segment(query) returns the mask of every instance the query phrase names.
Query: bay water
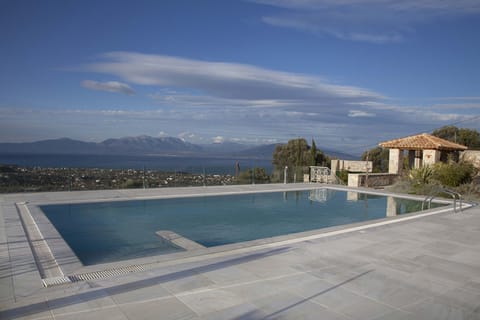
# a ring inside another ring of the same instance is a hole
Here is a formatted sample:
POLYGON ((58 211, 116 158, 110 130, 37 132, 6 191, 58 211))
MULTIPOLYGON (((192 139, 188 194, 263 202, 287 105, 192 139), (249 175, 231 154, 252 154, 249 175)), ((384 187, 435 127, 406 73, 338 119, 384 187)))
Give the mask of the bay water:
POLYGON ((235 174, 237 163, 242 171, 251 168, 265 168, 268 174, 272 172, 272 163, 270 159, 245 159, 205 157, 173 156, 141 155, 95 155, 73 154, 63 154, 59 155, 51 154, 0 154, 0 165, 16 165, 24 167, 61 168, 93 168, 116 169, 137 169, 158 170, 172 172, 201 173, 212 174, 235 174))

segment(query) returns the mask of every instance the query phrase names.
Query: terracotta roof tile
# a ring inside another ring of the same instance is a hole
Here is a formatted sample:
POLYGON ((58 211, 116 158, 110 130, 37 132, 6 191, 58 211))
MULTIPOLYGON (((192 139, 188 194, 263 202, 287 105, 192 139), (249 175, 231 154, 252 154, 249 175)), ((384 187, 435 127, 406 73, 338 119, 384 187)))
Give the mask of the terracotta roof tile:
POLYGON ((468 148, 466 146, 451 142, 429 134, 424 133, 422 134, 416 135, 398 139, 396 139, 380 143, 379 145, 385 148, 393 148, 405 150, 424 150, 426 149, 443 150, 451 151, 456 150, 465 150, 468 148))

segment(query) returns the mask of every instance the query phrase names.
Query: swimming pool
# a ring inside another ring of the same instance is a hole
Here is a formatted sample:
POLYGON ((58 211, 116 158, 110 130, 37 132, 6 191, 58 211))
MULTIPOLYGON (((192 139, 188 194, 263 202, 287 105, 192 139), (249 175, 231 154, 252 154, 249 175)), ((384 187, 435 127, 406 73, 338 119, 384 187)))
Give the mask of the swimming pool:
MULTIPOLYGON (((85 265, 90 265, 184 251, 185 249, 159 236, 158 231, 167 231, 176 233, 202 246, 209 247, 260 239, 387 217, 421 210, 422 201, 321 188, 305 191, 278 192, 148 200, 140 200, 52 205, 41 205, 41 209, 79 259, 85 265)), ((442 204, 431 204, 438 207, 442 204)))

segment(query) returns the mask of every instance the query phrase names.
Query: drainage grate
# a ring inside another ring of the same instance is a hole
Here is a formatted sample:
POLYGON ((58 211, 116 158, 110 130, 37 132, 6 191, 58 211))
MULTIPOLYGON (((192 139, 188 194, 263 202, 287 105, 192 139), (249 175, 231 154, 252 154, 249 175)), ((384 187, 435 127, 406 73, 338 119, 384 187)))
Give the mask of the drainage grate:
POLYGON ((42 279, 42 281, 45 287, 49 287, 57 285, 67 284, 82 281, 86 281, 106 278, 116 276, 128 274, 134 272, 139 272, 144 271, 148 268, 142 265, 134 265, 130 266, 122 267, 115 269, 111 269, 81 274, 76 275, 72 275, 65 277, 54 277, 50 278, 42 279))
POLYGON ((131 266, 121 267, 114 269, 110 269, 80 274, 67 276, 68 277, 59 277, 42 279, 44 286, 48 287, 82 281, 96 280, 110 277, 123 275, 135 272, 140 272, 145 271, 149 268, 144 265, 133 265, 131 266))
POLYGON ((42 280, 44 287, 48 287, 65 284, 69 284, 73 282, 68 278, 70 277, 65 277, 61 276, 63 277, 54 277, 43 279, 42 280))

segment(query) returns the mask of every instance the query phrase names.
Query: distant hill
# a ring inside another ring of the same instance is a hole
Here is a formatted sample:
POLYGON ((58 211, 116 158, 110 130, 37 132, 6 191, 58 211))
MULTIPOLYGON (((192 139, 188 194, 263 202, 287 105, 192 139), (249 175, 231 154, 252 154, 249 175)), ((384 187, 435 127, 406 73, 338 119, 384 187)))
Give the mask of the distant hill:
POLYGON ((237 157, 252 158, 267 159, 271 159, 274 151, 277 144, 269 144, 267 145, 263 145, 251 147, 251 146, 246 149, 235 152, 235 153, 232 154, 237 157))
MULTIPOLYGON (((5 154, 104 154, 139 155, 186 155, 212 157, 231 157, 265 159, 271 159, 273 153, 277 144, 272 144, 256 146, 248 145, 232 142, 227 142, 204 145, 196 145, 174 137, 154 137, 143 135, 142 136, 117 138, 108 139, 98 143, 92 142, 87 142, 65 138, 47 140, 25 143, 0 143, 0 153, 5 154)), ((357 157, 329 149, 318 148, 331 157, 346 159, 356 159, 357 157)))
POLYGON ((318 150, 319 149, 331 158, 346 160, 359 160, 359 156, 357 156, 345 153, 335 150, 327 148, 321 148, 317 146, 318 150))
POLYGON ((207 144, 203 144, 199 146, 203 149, 203 152, 213 155, 226 155, 230 154, 234 155, 236 153, 240 151, 246 150, 252 147, 253 146, 234 142, 226 142, 207 144))
POLYGON ((197 153, 204 151, 201 147, 184 141, 178 138, 168 137, 164 137, 156 138, 148 136, 139 136, 137 137, 127 137, 115 139, 108 139, 99 143, 90 142, 86 142, 64 138, 26 143, 0 143, 0 152, 5 154, 8 153, 41 154, 121 154, 128 155, 133 154, 137 155, 142 154, 174 154, 197 153))
POLYGON ((35 142, 23 143, 0 143, 0 152, 5 154, 8 153, 21 153, 44 154, 94 154, 103 153, 103 147, 97 143, 80 141, 67 138, 59 138, 61 139, 44 140, 35 142))
POLYGON ((178 138, 170 137, 154 137, 143 135, 142 136, 132 137, 127 137, 115 139, 108 139, 100 143, 99 144, 104 151, 109 153, 130 154, 160 154, 173 153, 171 154, 197 153, 203 151, 201 147, 184 141, 178 138))

